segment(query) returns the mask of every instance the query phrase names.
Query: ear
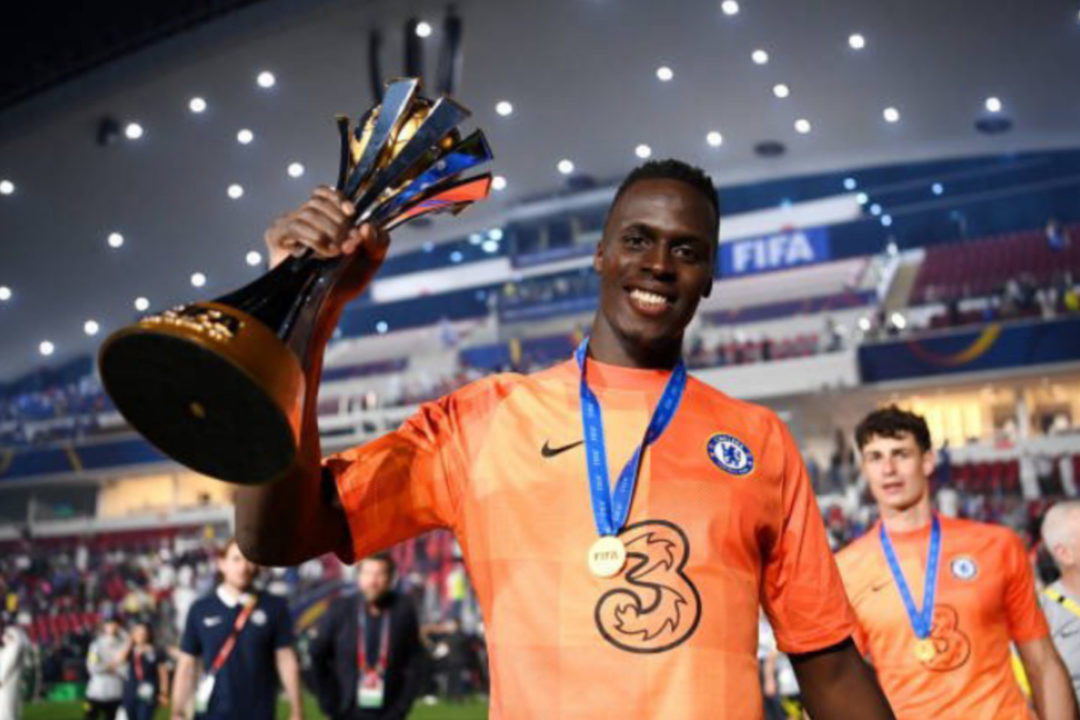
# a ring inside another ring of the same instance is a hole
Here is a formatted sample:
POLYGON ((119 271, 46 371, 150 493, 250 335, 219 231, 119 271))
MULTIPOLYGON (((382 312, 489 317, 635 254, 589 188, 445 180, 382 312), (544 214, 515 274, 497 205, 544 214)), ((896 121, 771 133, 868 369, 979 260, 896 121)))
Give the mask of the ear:
POLYGON ((594 252, 593 263, 593 269, 597 274, 601 274, 602 270, 604 256, 605 240, 602 236, 598 241, 594 252))
POLYGON ((922 460, 922 470, 925 477, 929 480, 933 472, 936 462, 936 455, 932 448, 923 453, 922 460))
POLYGON ((713 278, 709 277, 703 287, 702 294, 702 298, 707 298, 710 296, 713 285, 713 278))

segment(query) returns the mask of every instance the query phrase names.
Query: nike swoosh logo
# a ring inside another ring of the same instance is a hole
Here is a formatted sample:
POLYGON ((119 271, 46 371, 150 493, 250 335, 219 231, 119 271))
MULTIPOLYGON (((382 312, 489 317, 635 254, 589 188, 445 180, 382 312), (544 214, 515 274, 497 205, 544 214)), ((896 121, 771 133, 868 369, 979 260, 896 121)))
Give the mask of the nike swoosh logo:
POLYGON ((542 457, 547 458, 551 458, 576 447, 583 444, 583 440, 581 440, 567 445, 555 448, 550 447, 549 442, 545 441, 544 445, 541 450, 542 457))

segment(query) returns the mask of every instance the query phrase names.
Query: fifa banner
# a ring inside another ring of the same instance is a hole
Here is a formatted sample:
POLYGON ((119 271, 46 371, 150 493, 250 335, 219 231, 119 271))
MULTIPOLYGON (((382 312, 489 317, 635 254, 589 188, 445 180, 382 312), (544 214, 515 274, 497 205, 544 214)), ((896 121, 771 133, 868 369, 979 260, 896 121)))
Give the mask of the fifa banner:
POLYGON ((862 345, 858 350, 859 367, 863 383, 871 383, 918 377, 1005 369, 1057 363, 1080 361, 1080 317, 1042 322, 1035 321, 1010 324, 995 323, 968 330, 949 332, 922 338, 862 345))
POLYGON ((819 263, 830 259, 829 233, 825 226, 807 229, 790 230, 762 236, 739 239, 721 243, 719 261, 719 275, 724 278, 737 277, 819 263))

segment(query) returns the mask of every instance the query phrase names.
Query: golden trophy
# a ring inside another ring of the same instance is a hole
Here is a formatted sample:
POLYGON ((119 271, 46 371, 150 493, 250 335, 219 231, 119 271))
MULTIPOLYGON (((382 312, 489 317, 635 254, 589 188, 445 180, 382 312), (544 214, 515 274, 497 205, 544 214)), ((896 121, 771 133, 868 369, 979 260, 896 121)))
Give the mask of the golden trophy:
MULTIPOLYGON (((103 385, 124 418, 154 446, 180 463, 200 473, 233 483, 252 484, 274 481, 292 466, 298 449, 306 394, 305 377, 312 361, 312 348, 342 308, 333 291, 345 272, 356 273, 356 263, 371 262, 361 253, 322 260, 309 251, 289 258, 247 286, 209 302, 194 302, 145 317, 109 336, 100 349, 98 361, 103 385)), ((470 112, 448 97, 431 100, 420 96, 416 78, 390 82, 381 105, 370 110, 352 127, 344 115, 337 120, 341 144, 337 189, 356 204, 356 224, 370 222, 389 230, 409 220, 432 213, 457 213, 490 193, 491 174, 460 178, 462 173, 492 159, 484 134, 478 129, 463 140, 457 128, 470 112)))

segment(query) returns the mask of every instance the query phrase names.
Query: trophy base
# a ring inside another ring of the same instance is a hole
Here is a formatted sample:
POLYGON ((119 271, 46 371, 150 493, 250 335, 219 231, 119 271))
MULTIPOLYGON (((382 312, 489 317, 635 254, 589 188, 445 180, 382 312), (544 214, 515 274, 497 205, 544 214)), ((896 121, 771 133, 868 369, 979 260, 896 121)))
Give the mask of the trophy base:
POLYGON ((265 325, 233 308, 215 303, 198 303, 149 317, 109 338, 100 353, 99 364, 102 381, 119 412, 148 441, 171 458, 197 472, 232 483, 259 484, 274 481, 293 465, 299 441, 304 379, 298 360, 265 325))

